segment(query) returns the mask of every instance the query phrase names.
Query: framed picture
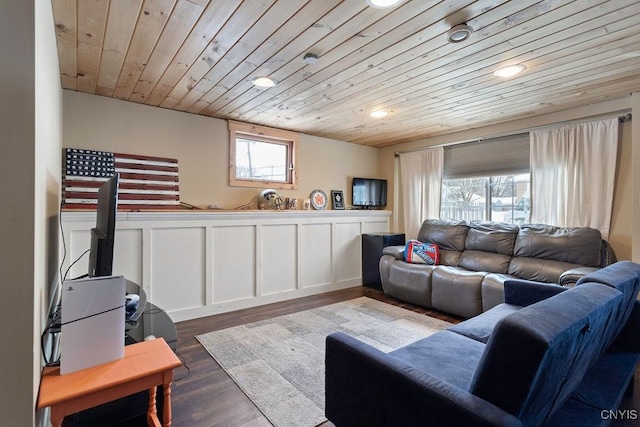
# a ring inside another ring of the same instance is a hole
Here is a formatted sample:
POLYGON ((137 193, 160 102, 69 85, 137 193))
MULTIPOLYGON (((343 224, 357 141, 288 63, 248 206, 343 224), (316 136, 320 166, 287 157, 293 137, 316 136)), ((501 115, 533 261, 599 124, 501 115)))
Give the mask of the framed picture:
POLYGON ((332 204, 334 210, 344 210, 345 208, 344 200, 343 191, 339 190, 331 190, 332 204))

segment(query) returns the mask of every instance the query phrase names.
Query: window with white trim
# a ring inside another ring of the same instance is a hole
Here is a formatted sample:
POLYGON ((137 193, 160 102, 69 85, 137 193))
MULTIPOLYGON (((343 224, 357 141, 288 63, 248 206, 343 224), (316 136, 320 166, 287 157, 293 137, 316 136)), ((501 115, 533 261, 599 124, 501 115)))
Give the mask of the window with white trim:
POLYGON ((230 139, 230 170, 229 181, 231 186, 283 189, 297 189, 297 157, 298 137, 297 133, 255 125, 232 121, 229 121, 230 139))
POLYGON ((479 220, 519 224, 528 223, 530 219, 530 179, 528 174, 508 175, 455 179, 443 179, 442 188, 441 218, 457 220, 479 220))

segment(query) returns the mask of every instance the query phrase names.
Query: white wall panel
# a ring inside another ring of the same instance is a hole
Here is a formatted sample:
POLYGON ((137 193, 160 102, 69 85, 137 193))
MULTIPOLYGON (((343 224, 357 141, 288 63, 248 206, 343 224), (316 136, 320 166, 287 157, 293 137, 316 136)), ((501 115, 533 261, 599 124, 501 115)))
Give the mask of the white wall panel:
POLYGON ((335 225, 333 247, 334 262, 336 273, 336 282, 342 282, 349 279, 354 280, 361 277, 361 236, 359 223, 339 223, 335 225))
POLYGON ((332 268, 331 240, 332 230, 332 223, 325 223, 323 224, 303 224, 300 229, 302 243, 300 248, 302 256, 301 261, 301 288, 311 287, 330 283, 333 281, 332 268))
POLYGON ((296 289, 297 279, 297 229, 296 225, 265 225, 260 227, 259 265, 261 290, 260 295, 268 295, 281 292, 292 291, 296 289))
POLYGON ((256 297, 256 245, 255 226, 251 225, 244 226, 222 226, 213 228, 213 251, 211 259, 212 264, 213 284, 212 297, 214 303, 233 301, 256 297))
MULTIPOLYGON (((388 231, 389 211, 301 211, 220 211, 120 212, 116 222, 116 245, 114 253, 114 273, 123 274, 126 278, 143 286, 149 300, 166 311, 175 322, 359 285, 361 281, 361 233, 388 231)), ((90 229, 95 226, 95 212, 62 212, 63 228, 69 254, 64 262, 63 271, 90 246, 90 229)), ((70 277, 86 274, 88 255, 73 267, 70 277)))
POLYGON ((205 301, 205 228, 201 227, 191 228, 161 228, 153 229, 150 236, 151 244, 150 277, 147 298, 158 306, 168 311, 203 306, 205 301))
POLYGON ((138 284, 143 284, 142 279, 143 275, 142 268, 142 250, 143 246, 142 237, 142 230, 136 229, 116 230, 114 251, 113 270, 113 275, 122 275, 127 279, 138 284))

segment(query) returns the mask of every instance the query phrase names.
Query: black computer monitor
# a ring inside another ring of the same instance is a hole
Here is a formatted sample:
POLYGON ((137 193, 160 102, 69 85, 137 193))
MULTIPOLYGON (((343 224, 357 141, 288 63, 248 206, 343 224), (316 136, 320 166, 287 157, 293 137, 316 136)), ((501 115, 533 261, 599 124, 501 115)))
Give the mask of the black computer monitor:
POLYGON ((112 275, 112 270, 115 236, 115 229, 118 195, 118 187, 119 175, 116 174, 102 185, 98 192, 97 206, 96 227, 91 230, 91 241, 88 277, 107 276, 112 275))

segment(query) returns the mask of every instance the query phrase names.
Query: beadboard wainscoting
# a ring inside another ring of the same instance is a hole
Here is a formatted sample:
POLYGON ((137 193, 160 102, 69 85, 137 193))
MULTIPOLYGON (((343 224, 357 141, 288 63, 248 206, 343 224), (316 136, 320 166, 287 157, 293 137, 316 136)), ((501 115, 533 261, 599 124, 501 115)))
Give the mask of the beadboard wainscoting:
MULTIPOLYGON (((391 211, 373 210, 328 211, 208 211, 168 212, 119 212, 117 216, 113 270, 114 275, 122 275, 143 287, 149 300, 166 311, 175 322, 361 285, 361 234, 388 231, 391 211)), ((62 273, 90 247, 90 231, 95 225, 95 212, 64 211, 61 216, 67 253, 62 266, 62 273)), ((79 277, 87 272, 89 255, 85 254, 69 271, 67 278, 79 277)))

